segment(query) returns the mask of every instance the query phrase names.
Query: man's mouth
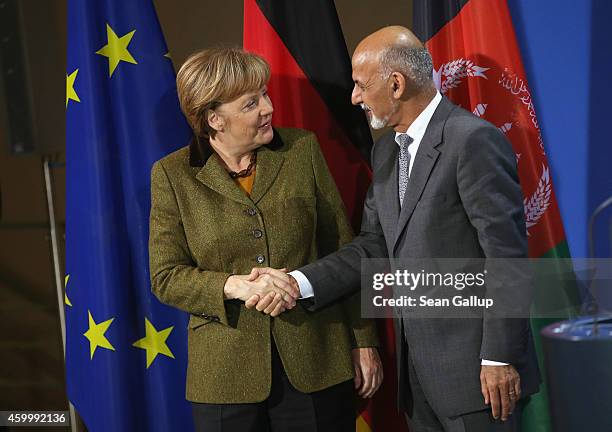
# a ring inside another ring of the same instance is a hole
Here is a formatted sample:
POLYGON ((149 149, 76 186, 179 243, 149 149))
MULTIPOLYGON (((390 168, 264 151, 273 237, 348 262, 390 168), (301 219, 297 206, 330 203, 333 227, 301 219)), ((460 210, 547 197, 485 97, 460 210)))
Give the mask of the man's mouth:
POLYGON ((264 123, 258 127, 261 129, 265 129, 268 128, 271 124, 271 120, 269 120, 265 123, 264 123))

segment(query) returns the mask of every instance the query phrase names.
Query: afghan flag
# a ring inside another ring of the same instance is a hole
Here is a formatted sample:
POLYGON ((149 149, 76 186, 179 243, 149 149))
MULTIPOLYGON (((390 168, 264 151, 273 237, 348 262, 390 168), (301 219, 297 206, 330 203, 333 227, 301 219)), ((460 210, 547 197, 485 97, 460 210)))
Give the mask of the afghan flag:
MULTIPOLYGON (((426 45, 433 58, 435 83, 440 92, 455 103, 494 124, 505 134, 512 144, 517 159, 519 175, 524 195, 524 206, 529 246, 529 257, 569 258, 569 251, 560 214, 554 192, 544 144, 507 4, 505 0, 442 0, 434 2, 426 0, 413 0, 413 30, 426 45)), ((552 431, 548 407, 547 387, 545 383, 539 392, 527 401, 523 417, 523 431, 552 431)), ((532 318, 532 326, 541 370, 544 372, 543 355, 539 331, 554 320, 532 318)), ((577 304, 573 293, 559 292, 566 305, 577 304)))
MULTIPOLYGON (((263 0, 244 0, 244 48, 265 58, 271 66, 271 77, 268 88, 275 110, 272 123, 277 126, 302 128, 315 132, 328 165, 338 187, 355 228, 359 227, 364 198, 371 180, 371 171, 368 163, 372 140, 364 113, 360 108, 351 105, 352 80, 350 60, 333 0, 285 1, 263 0)), ((396 409, 396 373, 393 326, 391 320, 379 320, 380 352, 386 378, 374 398, 360 404, 356 427, 359 432, 407 431, 404 416, 396 409)))

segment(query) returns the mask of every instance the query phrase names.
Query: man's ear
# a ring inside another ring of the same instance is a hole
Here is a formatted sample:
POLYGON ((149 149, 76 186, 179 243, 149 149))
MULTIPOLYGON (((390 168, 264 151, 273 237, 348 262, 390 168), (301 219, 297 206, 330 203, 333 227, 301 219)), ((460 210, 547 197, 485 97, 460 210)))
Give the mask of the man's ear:
POLYGON ((224 123, 225 123, 222 117, 215 111, 211 109, 207 111, 207 121, 210 127, 216 131, 217 132, 221 132, 223 131, 224 123))
POLYGON ((392 98, 396 99, 400 99, 404 93, 406 89, 406 79, 402 73, 396 72, 392 72, 390 78, 391 88, 392 94, 392 98))

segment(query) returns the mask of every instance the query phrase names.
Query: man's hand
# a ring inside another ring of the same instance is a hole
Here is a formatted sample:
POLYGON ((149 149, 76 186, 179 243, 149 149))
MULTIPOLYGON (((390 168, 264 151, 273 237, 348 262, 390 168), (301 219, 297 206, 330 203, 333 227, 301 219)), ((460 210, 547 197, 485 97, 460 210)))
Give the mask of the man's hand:
MULTIPOLYGON (((287 274, 287 268, 276 269, 268 267, 254 267, 249 276, 249 280, 255 280, 260 277, 264 275, 268 275, 276 279, 280 283, 291 284, 292 280, 294 283, 295 281, 291 276, 287 274)), ((297 290, 299 296, 299 287, 297 290)))
POLYGON ((277 303, 269 296, 254 295, 245 302, 245 307, 250 308, 255 307, 256 309, 272 316, 276 316, 288 309, 290 309, 295 306, 295 303, 300 296, 300 291, 297 283, 294 278, 286 273, 287 269, 259 268, 253 268, 249 276, 249 280, 257 283, 262 282, 266 284, 272 285, 282 290, 290 296, 293 302, 291 306, 285 305, 279 308, 277 303))
POLYGON ((355 371, 355 388, 361 398, 371 398, 381 385, 383 380, 383 370, 381 361, 378 352, 377 348, 357 348, 352 350, 352 358, 355 371))
POLYGON ((490 366, 482 365, 480 374, 481 390, 486 404, 491 405, 493 417, 497 420, 501 416, 501 421, 506 421, 513 411, 516 403, 521 396, 520 377, 514 366, 510 365, 502 366, 490 366))
POLYGON ((284 281, 270 275, 264 274, 258 278, 254 278, 252 272, 250 275, 242 276, 230 276, 226 282, 224 289, 224 294, 227 299, 239 299, 245 301, 246 308, 256 307, 258 311, 261 311, 272 316, 276 316, 288 309, 293 308, 299 295, 299 290, 288 284, 284 281))

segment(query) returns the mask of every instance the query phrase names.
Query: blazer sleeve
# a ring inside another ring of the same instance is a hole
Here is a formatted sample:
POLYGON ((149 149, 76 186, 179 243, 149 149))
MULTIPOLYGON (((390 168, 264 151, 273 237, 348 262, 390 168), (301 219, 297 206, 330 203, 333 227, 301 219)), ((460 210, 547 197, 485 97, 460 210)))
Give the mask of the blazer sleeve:
POLYGON ((213 321, 217 321, 227 325, 227 320, 224 299, 224 285, 230 274, 204 270, 197 267, 192 259, 183 226, 175 192, 162 162, 158 161, 153 165, 151 177, 151 202, 149 248, 150 270, 152 291, 161 302, 213 321))
POLYGON ((527 318, 506 318, 510 316, 529 316, 520 313, 528 314, 532 291, 532 284, 526 272, 522 271, 520 262, 513 259, 527 257, 528 250, 524 217, 523 197, 518 177, 515 155, 510 144, 502 133, 492 126, 482 126, 470 134, 459 155, 457 177, 460 197, 469 220, 477 232, 479 243, 484 253, 487 272, 487 297, 493 299, 496 307, 484 312, 483 323, 483 332, 480 355, 482 359, 511 363, 517 363, 524 353, 529 327, 527 318), (507 313, 514 310, 512 315, 507 313))
MULTIPOLYGON (((313 286, 314 296, 308 308, 314 310, 325 306, 343 297, 360 291, 361 279, 361 258, 387 258, 387 252, 383 232, 379 220, 372 186, 371 184, 365 200, 360 234, 336 251, 322 258, 299 269, 308 279, 313 286)), ((329 189, 322 180, 320 190, 329 189)), ((371 159, 374 167, 374 148, 371 159)))
MULTIPOLYGON (((311 142, 311 155, 317 195, 317 234, 318 256, 323 257, 333 252, 353 238, 353 232, 348 220, 341 196, 331 175, 319 145, 313 134, 311 142)), ((377 330, 375 321, 361 318, 361 308, 359 291, 341 302, 353 334, 353 348, 373 347, 378 346, 377 330)))

